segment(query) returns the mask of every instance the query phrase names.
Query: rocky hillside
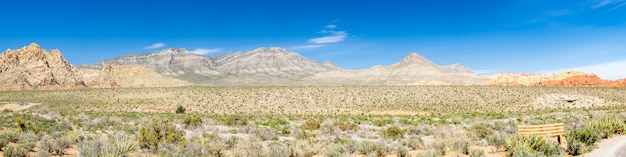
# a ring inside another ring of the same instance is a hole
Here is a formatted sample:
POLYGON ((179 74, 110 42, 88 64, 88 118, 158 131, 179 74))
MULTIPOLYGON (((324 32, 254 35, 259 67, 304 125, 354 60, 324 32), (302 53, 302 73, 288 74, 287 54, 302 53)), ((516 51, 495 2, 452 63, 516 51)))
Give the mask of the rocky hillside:
POLYGON ((294 52, 289 52, 281 48, 273 47, 271 48, 260 48, 247 52, 237 52, 225 54, 214 59, 204 55, 194 54, 185 49, 168 49, 148 54, 139 54, 119 57, 117 58, 104 60, 94 65, 80 65, 81 68, 99 69, 108 64, 113 65, 136 65, 152 69, 164 75, 181 79, 200 84, 292 84, 320 72, 340 69, 332 63, 321 63, 305 58, 294 52))
POLYGON ((157 77, 161 75, 151 70, 141 67, 109 67, 102 70, 87 70, 77 69, 65 59, 59 50, 52 50, 48 52, 35 43, 31 44, 20 49, 16 50, 8 50, 0 54, 0 88, 3 90, 19 90, 42 89, 69 89, 91 87, 126 87, 155 86, 162 86, 183 85, 187 82, 165 77, 157 77), (119 76, 126 76, 134 71, 139 75, 133 75, 134 79, 123 79, 119 76), (143 81, 139 82, 132 82, 137 79, 143 81), (167 81, 167 84, 162 83, 167 81))
POLYGON ((484 77, 489 80, 486 85, 503 86, 547 86, 570 87, 626 87, 626 79, 618 80, 615 81, 603 80, 594 74, 589 74, 581 72, 575 71, 568 71, 570 72, 565 72, 549 74, 529 74, 519 73, 515 74, 511 73, 503 73, 484 77))
POLYGON ((377 65, 368 69, 360 70, 341 70, 318 74, 311 78, 311 80, 319 80, 322 82, 348 84, 391 84, 396 85, 400 84, 417 85, 442 84, 484 84, 484 80, 473 73, 469 69, 457 64, 445 66, 438 66, 427 59, 415 53, 411 53, 399 62, 388 66, 377 65))
POLYGON ((79 68, 97 69, 101 69, 106 65, 135 65, 151 69, 163 75, 182 79, 194 82, 205 80, 213 76, 221 76, 221 74, 215 70, 215 64, 212 59, 207 56, 192 53, 185 49, 166 49, 164 50, 147 54, 137 54, 109 59, 101 61, 96 64, 88 65, 79 65, 79 68))
POLYGON ((118 65, 126 64, 137 65, 152 69, 164 75, 170 76, 200 84, 227 85, 292 85, 345 84, 412 84, 416 85, 429 84, 484 84, 484 79, 478 77, 468 69, 458 64, 439 66, 427 59, 415 53, 410 54, 398 63, 388 66, 377 66, 363 70, 344 70, 330 62, 322 63, 308 59, 294 52, 289 52, 282 48, 273 47, 269 48, 260 48, 247 52, 238 52, 228 53, 215 58, 194 54, 184 49, 169 49, 148 54, 130 55, 102 61, 95 65, 81 65, 85 68, 100 68, 105 64, 118 65))
POLYGON ((294 52, 287 52, 284 48, 272 47, 270 48, 260 48, 247 52, 241 52, 229 53, 216 58, 215 61, 217 65, 216 69, 227 76, 223 81, 226 83, 240 83, 244 84, 253 83, 291 84, 290 82, 298 82, 303 79, 322 72, 338 70, 340 68, 330 62, 322 63, 308 59, 294 52))

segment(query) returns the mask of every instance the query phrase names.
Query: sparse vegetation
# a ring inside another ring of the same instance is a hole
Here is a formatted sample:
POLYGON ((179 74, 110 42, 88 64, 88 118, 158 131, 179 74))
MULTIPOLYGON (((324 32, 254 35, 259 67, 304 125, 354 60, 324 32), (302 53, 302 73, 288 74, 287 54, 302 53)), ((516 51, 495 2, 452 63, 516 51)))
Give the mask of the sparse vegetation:
POLYGON ((303 86, 299 87, 195 87, 116 89, 89 89, 54 91, 42 91, 0 92, 0 100, 43 103, 27 110, 0 112, 0 149, 4 155, 22 156, 22 152, 35 156, 79 155, 70 149, 77 149, 81 156, 122 156, 130 154, 141 156, 310 156, 316 155, 333 156, 384 156, 388 155, 401 156, 485 156, 504 151, 511 156, 545 156, 580 155, 595 148, 599 140, 625 132, 624 117, 618 113, 624 113, 624 88, 554 88, 530 87, 442 86, 333 86, 329 87, 303 86), (576 94, 582 91, 604 100, 605 104, 587 108, 554 109, 532 106, 538 96, 553 93, 576 94), (554 141, 540 138, 516 136, 516 125, 557 123, 566 123, 567 147, 560 148, 554 141), (179 107, 183 107, 186 114, 175 114, 179 107), (476 145, 484 148, 475 149, 476 145))

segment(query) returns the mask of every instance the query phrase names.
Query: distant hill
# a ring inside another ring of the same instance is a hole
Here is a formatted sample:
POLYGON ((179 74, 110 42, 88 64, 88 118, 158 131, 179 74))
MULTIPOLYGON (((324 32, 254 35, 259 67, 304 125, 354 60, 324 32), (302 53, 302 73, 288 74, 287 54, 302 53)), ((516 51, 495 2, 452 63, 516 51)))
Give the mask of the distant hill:
POLYGON ((0 88, 3 90, 20 90, 43 89, 65 89, 86 88, 95 87, 99 88, 104 87, 139 87, 162 86, 173 86, 188 85, 189 83, 177 79, 165 77, 157 73, 152 70, 141 67, 115 66, 114 67, 108 66, 100 70, 88 70, 78 69, 68 62, 63 56, 59 50, 52 50, 48 52, 35 43, 31 44, 17 50, 8 50, 0 54, 0 88), (125 79, 124 76, 132 76, 132 79, 125 79))
POLYGON ((215 58, 211 58, 207 56, 194 54, 184 49, 168 49, 147 54, 137 54, 104 60, 94 65, 81 65, 82 68, 100 68, 105 64, 118 65, 131 64, 153 69, 161 74, 200 84, 227 85, 298 85, 337 84, 420 84, 424 82, 438 82, 435 84, 484 84, 484 80, 472 73, 469 69, 458 64, 443 66, 438 66, 427 59, 414 53, 409 55, 400 62, 386 67, 378 66, 363 70, 344 70, 330 62, 321 63, 304 57, 294 52, 287 52, 284 48, 273 47, 269 48, 260 48, 247 52, 238 52, 228 53, 215 58))

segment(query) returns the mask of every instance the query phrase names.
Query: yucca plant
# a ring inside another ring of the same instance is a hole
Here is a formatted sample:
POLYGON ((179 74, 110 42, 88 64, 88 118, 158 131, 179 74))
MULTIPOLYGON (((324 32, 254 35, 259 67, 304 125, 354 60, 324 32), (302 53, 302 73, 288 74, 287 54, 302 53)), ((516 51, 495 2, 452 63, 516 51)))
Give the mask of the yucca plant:
POLYGON ((122 157, 129 156, 130 153, 136 149, 137 145, 133 142, 129 140, 123 139, 111 139, 105 146, 102 150, 100 154, 101 157, 122 157))

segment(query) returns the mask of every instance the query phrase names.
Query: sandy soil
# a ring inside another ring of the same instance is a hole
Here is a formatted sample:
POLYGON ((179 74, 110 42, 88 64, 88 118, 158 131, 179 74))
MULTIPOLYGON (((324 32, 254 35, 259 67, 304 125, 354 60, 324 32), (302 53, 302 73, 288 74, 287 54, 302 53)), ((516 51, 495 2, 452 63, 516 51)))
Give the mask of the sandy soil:
POLYGON ((0 105, 0 111, 2 111, 6 109, 12 110, 14 111, 23 110, 29 108, 33 106, 39 105, 39 103, 28 103, 30 104, 26 106, 15 103, 10 103, 8 104, 0 105))
POLYGON ((583 155, 585 157, 626 157, 626 135, 621 135, 623 136, 619 136, 604 140, 603 140, 599 143, 598 148, 587 154, 583 155))

